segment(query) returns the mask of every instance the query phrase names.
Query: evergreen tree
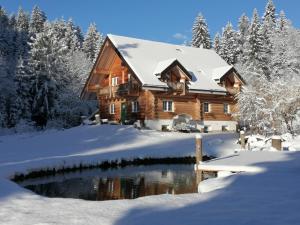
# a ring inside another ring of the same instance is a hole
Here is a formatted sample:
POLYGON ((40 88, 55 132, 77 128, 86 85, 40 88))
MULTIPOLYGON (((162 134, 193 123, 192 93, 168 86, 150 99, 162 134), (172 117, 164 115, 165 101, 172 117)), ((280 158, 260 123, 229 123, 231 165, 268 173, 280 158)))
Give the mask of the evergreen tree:
POLYGON ((277 25, 276 27, 279 33, 284 32, 286 32, 291 26, 291 22, 287 19, 285 14, 283 10, 281 11, 280 12, 279 17, 277 21, 277 25))
POLYGON ((69 50, 73 52, 81 49, 82 42, 81 41, 81 37, 82 35, 76 26, 74 25, 72 20, 71 19, 67 22, 66 27, 66 32, 65 34, 66 44, 69 50))
POLYGON ((45 24, 44 31, 36 35, 36 38, 31 46, 29 66, 31 70, 34 77, 34 80, 32 88, 33 97, 32 114, 32 118, 38 126, 45 126, 49 120, 54 118, 55 114, 55 109, 57 102, 59 88, 63 89, 64 87, 59 85, 63 74, 62 66, 63 64, 63 57, 65 54, 65 47, 61 39, 58 38, 60 34, 56 30, 55 24, 51 24, 46 22, 45 24))
POLYGON ((231 64, 235 64, 237 60, 238 50, 238 46, 236 38, 236 33, 233 29, 232 24, 229 22, 223 30, 221 41, 220 55, 227 63, 231 64))
POLYGON ((17 92, 16 103, 18 110, 18 116, 23 119, 30 121, 31 119, 31 114, 32 108, 31 110, 32 104, 32 97, 33 97, 31 92, 33 81, 33 76, 32 76, 30 71, 28 71, 28 66, 26 60, 25 62, 21 56, 18 60, 17 64, 16 73, 15 84, 16 82, 17 92))
POLYGON ((86 54, 89 59, 93 62, 96 60, 97 56, 103 42, 103 38, 101 34, 97 31, 96 25, 95 23, 91 23, 89 27, 86 35, 84 39, 83 46, 83 50, 86 54))
POLYGON ((252 20, 249 29, 249 33, 245 47, 245 55, 244 60, 246 60, 242 63, 246 63, 249 66, 253 67, 253 69, 257 69, 258 70, 262 69, 263 63, 263 55, 265 51, 264 42, 262 33, 261 28, 261 24, 259 18, 258 13, 256 9, 254 9, 252 20))
POLYGON ((17 57, 21 57, 26 58, 29 50, 28 42, 29 40, 29 16, 28 14, 24 12, 22 8, 20 8, 17 15, 16 26, 18 32, 17 35, 16 45, 17 51, 17 57))
POLYGON ((213 45, 214 49, 216 52, 216 53, 220 54, 221 45, 220 34, 218 33, 216 33, 214 40, 214 44, 213 45))
POLYGON ((268 0, 268 2, 265 8, 265 11, 263 17, 263 23, 268 23, 271 27, 275 27, 276 21, 276 9, 272 0, 268 0))
POLYGON ((238 45, 238 53, 240 60, 243 60, 244 54, 244 46, 249 34, 249 30, 250 22, 248 17, 245 14, 241 14, 243 15, 239 18, 238 25, 237 41, 238 45))
POLYGON ((209 32, 207 24, 205 19, 201 13, 196 17, 196 18, 193 25, 192 32, 192 46, 194 47, 198 47, 202 46, 203 48, 210 49, 211 47, 211 41, 209 32))
MULTIPOLYGON (((0 55, 2 56, 6 56, 10 53, 9 38, 10 31, 9 26, 9 18, 5 10, 5 9, 0 6, 0 55)), ((3 61, 6 61, 4 60, 6 59, 2 58, 3 61)))
POLYGON ((45 14, 38 6, 34 6, 34 7, 31 14, 30 25, 30 31, 31 35, 34 35, 43 31, 45 22, 46 22, 47 18, 45 14))

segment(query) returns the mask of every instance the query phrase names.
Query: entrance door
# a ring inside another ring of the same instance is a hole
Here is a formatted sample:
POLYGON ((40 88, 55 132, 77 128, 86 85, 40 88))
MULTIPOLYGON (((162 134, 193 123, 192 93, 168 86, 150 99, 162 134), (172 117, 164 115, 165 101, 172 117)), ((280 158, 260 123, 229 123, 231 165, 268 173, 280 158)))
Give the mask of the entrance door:
POLYGON ((126 119, 127 113, 127 107, 126 103, 122 103, 121 106, 121 120, 122 124, 124 124, 126 119))

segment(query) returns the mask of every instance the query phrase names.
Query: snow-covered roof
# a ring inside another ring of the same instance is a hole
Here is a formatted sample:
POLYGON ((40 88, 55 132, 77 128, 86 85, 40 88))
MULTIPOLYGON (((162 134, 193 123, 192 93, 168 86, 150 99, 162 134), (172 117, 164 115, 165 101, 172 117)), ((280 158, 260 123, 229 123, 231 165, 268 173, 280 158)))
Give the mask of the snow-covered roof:
MULTIPOLYGON (((139 79, 142 82, 143 86, 150 86, 167 87, 166 83, 160 81, 155 74, 162 70, 168 65, 176 60, 178 60, 182 65, 190 74, 192 78, 189 87, 190 90, 226 92, 226 89, 218 85, 213 79, 213 71, 219 68, 230 66, 213 50, 203 49, 191 47, 151 41, 108 34, 108 37, 117 49, 139 79)), ((218 71, 219 76, 221 71, 218 71)))
POLYGON ((161 74, 164 70, 177 60, 176 58, 173 58, 165 60, 158 62, 158 63, 153 73, 155 75, 161 74))
POLYGON ((212 77, 214 80, 218 80, 222 78, 222 76, 224 76, 227 72, 233 68, 233 66, 231 65, 226 65, 228 66, 224 66, 216 68, 212 70, 212 77))

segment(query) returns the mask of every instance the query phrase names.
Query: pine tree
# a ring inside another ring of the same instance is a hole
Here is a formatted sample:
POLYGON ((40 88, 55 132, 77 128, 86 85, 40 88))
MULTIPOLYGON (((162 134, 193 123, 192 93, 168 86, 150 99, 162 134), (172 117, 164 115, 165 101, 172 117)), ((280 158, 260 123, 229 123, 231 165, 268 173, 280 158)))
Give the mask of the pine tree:
POLYGON ((33 81, 33 77, 28 69, 28 66, 26 61, 21 57, 18 60, 17 64, 15 81, 17 89, 16 91, 17 91, 16 103, 18 110, 18 116, 23 119, 30 121, 31 119, 32 96, 31 92, 33 81))
POLYGON ((237 60, 238 51, 238 47, 236 33, 233 29, 232 25, 229 21, 226 26, 223 30, 221 41, 220 56, 226 61, 230 64, 235 64, 237 60))
POLYGON ((213 45, 214 49, 216 52, 216 53, 220 54, 221 44, 220 38, 220 34, 218 33, 216 33, 214 40, 214 44, 213 45))
POLYGON ((45 126, 49 120, 53 119, 55 114, 55 108, 57 104, 58 92, 59 90, 65 87, 60 83, 63 76, 63 71, 62 67, 63 63, 63 58, 66 49, 61 39, 59 39, 59 32, 56 28, 55 24, 46 23, 43 32, 37 34, 35 39, 31 47, 29 66, 34 77, 33 87, 31 91, 33 95, 32 112, 32 118, 38 126, 45 126))
POLYGON ((198 47, 202 46, 203 48, 210 49, 211 47, 211 41, 209 32, 207 24, 205 19, 201 13, 196 17, 196 18, 193 25, 192 32, 192 46, 194 47, 198 47))
POLYGON ((278 31, 278 32, 282 33, 280 32, 286 32, 291 26, 291 22, 287 19, 284 11, 282 11, 284 10, 280 11, 279 18, 278 18, 276 27, 278 31))
POLYGON ((72 20, 71 19, 67 22, 66 27, 66 32, 65 34, 66 44, 69 50, 73 52, 81 49, 82 41, 81 43, 81 38, 82 34, 78 32, 80 32, 74 24, 72 20))
POLYGON ((16 45, 17 47, 17 57, 21 57, 26 58, 29 50, 28 42, 29 40, 29 16, 28 14, 24 12, 22 8, 20 8, 17 15, 16 26, 18 32, 17 35, 16 45))
POLYGON ((46 22, 47 18, 45 14, 38 6, 34 6, 34 7, 31 14, 30 25, 30 31, 31 35, 34 35, 43 31, 45 22, 46 22))
MULTIPOLYGON (((0 6, 0 55, 5 56, 6 56, 10 53, 11 49, 9 49, 9 37, 9 18, 5 10, 5 9, 0 6)), ((2 60, 4 61, 4 57, 2 60)))
POLYGON ((275 27, 276 21, 276 9, 272 0, 268 0, 268 2, 265 8, 265 11, 263 17, 263 23, 268 23, 271 27, 275 27))
POLYGON ((91 23, 89 27, 86 35, 84 39, 83 46, 83 50, 86 54, 89 59, 93 62, 96 60, 97 56, 103 42, 103 38, 101 34, 97 31, 96 25, 95 23, 91 23))
POLYGON ((250 24, 249 19, 245 14, 241 14, 243 15, 239 18, 238 25, 238 31, 237 35, 238 47, 238 53, 240 60, 243 60, 244 54, 244 46, 249 34, 249 28, 250 24))
POLYGON ((245 55, 244 60, 246 60, 242 63, 246 63, 249 66, 253 67, 253 69, 255 69, 259 70, 262 68, 263 64, 263 55, 265 51, 264 42, 262 33, 261 28, 261 24, 259 18, 258 13, 256 9, 254 9, 252 20, 249 29, 249 33, 245 47, 245 55))

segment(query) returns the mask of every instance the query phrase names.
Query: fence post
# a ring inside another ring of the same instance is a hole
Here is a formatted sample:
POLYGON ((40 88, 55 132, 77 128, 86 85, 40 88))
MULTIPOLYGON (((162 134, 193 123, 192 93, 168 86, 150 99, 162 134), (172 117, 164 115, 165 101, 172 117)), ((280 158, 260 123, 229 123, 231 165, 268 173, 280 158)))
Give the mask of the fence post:
POLYGON ((244 131, 240 131, 240 138, 241 148, 244 149, 245 149, 245 132, 244 131))
POLYGON ((195 139, 195 144, 196 164, 196 180, 197 186, 203 179, 203 172, 200 170, 198 170, 198 166, 201 161, 202 163, 203 157, 203 151, 202 140, 202 136, 200 134, 196 134, 195 139))
POLYGON ((272 147, 278 150, 279 151, 283 150, 282 149, 282 144, 281 137, 279 136, 272 136, 272 147))
POLYGON ((196 134, 195 141, 196 147, 195 145, 196 149, 196 165, 200 164, 198 163, 201 162, 203 157, 202 146, 202 136, 200 134, 196 134))

